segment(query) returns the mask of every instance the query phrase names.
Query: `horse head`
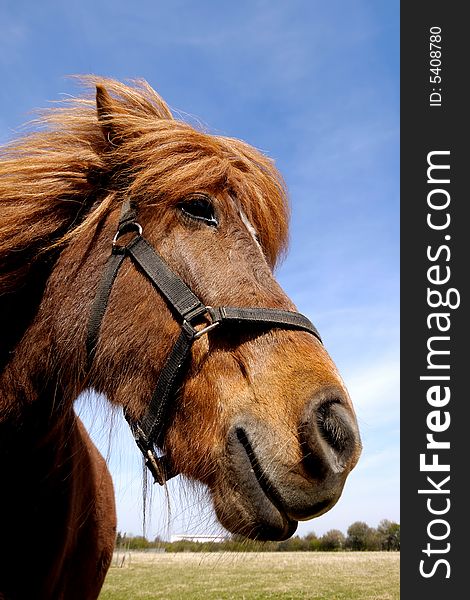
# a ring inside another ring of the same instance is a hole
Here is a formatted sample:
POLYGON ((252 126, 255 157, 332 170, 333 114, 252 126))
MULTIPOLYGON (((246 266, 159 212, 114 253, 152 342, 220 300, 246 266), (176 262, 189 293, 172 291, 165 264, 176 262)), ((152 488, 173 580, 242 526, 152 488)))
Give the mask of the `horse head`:
MULTIPOLYGON (((95 105, 84 99, 53 117, 76 143, 63 159, 66 179, 79 172, 80 192, 73 197, 77 207, 54 247, 59 249, 37 317, 37 334, 46 335, 63 390, 90 387, 105 395, 112 404, 122 406, 132 423, 142 420, 182 326, 165 298, 134 261, 124 259, 112 282, 90 362, 86 346, 90 315, 122 216, 122 204, 131 201, 135 219, 150 247, 205 306, 272 309, 296 313, 296 308, 274 278, 273 269, 287 239, 288 207, 284 184, 272 161, 243 141, 207 134, 173 118, 165 103, 145 84, 130 87, 108 80, 98 82, 95 105)), ((208 486, 219 522, 230 531, 261 539, 285 539, 295 531, 297 522, 323 514, 339 500, 346 478, 360 455, 360 439, 351 400, 335 366, 318 337, 300 328, 237 323, 230 327, 215 327, 193 341, 184 371, 174 387, 160 443, 171 469, 208 486)), ((123 230, 118 243, 124 245, 141 233, 134 226, 123 230)), ((198 328, 208 327, 204 315, 198 328)))

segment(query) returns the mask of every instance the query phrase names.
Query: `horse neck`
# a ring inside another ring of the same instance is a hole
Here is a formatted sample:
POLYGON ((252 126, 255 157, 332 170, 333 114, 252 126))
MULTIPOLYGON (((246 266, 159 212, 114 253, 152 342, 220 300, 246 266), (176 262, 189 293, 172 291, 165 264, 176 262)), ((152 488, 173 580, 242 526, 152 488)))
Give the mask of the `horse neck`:
MULTIPOLYGON (((1 526, 9 532, 9 539, 25 539, 27 535, 37 539, 47 539, 51 548, 60 548, 64 543, 66 529, 78 497, 75 490, 77 465, 83 455, 83 445, 79 422, 71 404, 67 406, 52 385, 44 385, 45 379, 34 378, 32 371, 25 369, 22 375, 13 370, 14 362, 3 371, 0 392, 4 410, 0 409, 0 480, 5 486, 6 494, 0 494, 0 514, 8 515, 8 523, 1 526), (10 404, 8 409, 5 400, 10 404)), ((52 559, 42 566, 44 572, 57 566, 52 559)), ((3 580, 0 575, 0 598, 3 580)), ((0 560, 3 552, 0 548, 0 560)))
MULTIPOLYGON (((62 439, 67 437, 65 431, 72 426, 75 417, 73 411, 73 399, 69 393, 66 397, 61 385, 57 366, 51 359, 51 350, 46 323, 31 315, 37 312, 37 306, 27 314, 22 311, 24 307, 22 303, 15 306, 13 311, 19 318, 12 318, 9 330, 11 345, 15 336, 22 335, 21 340, 8 351, 6 364, 0 372, 0 430, 3 434, 0 450, 8 439, 12 445, 19 445, 33 451, 48 444, 60 447, 62 439), (28 316, 33 318, 33 323, 26 322, 28 316)), ((30 286, 29 291, 36 294, 36 300, 39 305, 42 292, 36 279, 36 287, 30 286)))
POLYGON ((70 433, 75 426, 76 417, 71 403, 67 404, 59 391, 53 378, 49 382, 26 368, 20 373, 13 362, 6 367, 0 377, 0 455, 9 455, 8 464, 20 463, 24 460, 28 461, 27 456, 33 454, 37 470, 48 476, 54 472, 57 460, 62 460, 70 433))
MULTIPOLYGON (((2 532, 10 543, 0 548, 0 562, 5 568, 0 570, 0 599, 3 592, 11 591, 12 595, 6 594, 7 598, 63 598, 57 591, 71 550, 75 547, 79 533, 78 519, 88 513, 82 507, 84 502, 82 497, 87 490, 82 473, 91 473, 91 469, 83 463, 86 456, 79 421, 71 409, 61 414, 47 414, 46 406, 51 407, 50 397, 38 396, 35 402, 23 410, 21 427, 15 426, 12 421, 0 423, 0 478, 3 492, 0 496, 0 513, 2 517, 2 532), (42 544, 40 555, 36 556, 25 577, 24 565, 20 565, 15 557, 20 556, 26 540, 38 540, 42 544)), ((91 502, 87 494, 86 501, 91 502)))

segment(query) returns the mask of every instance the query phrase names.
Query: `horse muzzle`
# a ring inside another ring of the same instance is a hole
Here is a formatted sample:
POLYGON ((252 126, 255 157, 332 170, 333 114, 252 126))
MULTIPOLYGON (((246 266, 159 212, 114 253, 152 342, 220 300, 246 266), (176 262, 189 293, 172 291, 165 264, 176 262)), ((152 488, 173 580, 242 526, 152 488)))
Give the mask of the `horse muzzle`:
POLYGON ((227 442, 227 451, 229 475, 226 483, 231 489, 230 493, 224 492, 225 503, 215 502, 216 511, 221 522, 231 530, 252 538, 277 540, 286 539, 294 533, 298 521, 313 518, 327 512, 339 499, 347 476, 358 460, 361 448, 360 439, 355 418, 340 390, 333 393, 329 390, 320 394, 306 405, 295 436, 284 436, 265 423, 250 417, 239 418, 229 431, 227 442), (296 448, 287 447, 295 442, 296 448), (294 455, 300 458, 292 461, 294 455))

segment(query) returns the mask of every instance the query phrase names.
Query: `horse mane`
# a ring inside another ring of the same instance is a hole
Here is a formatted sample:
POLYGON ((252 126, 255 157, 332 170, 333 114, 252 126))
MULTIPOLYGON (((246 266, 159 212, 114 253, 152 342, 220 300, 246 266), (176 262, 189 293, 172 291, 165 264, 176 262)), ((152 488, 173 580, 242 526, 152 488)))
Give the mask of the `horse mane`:
MULTIPOLYGON (((198 190, 216 193, 225 190, 237 198, 248 218, 257 230, 259 241, 269 263, 273 266, 287 243, 288 223, 288 203, 284 183, 272 160, 251 146, 239 140, 207 133, 175 118, 162 98, 143 80, 134 81, 127 85, 111 79, 87 76, 78 79, 89 91, 79 98, 68 98, 41 112, 24 135, 0 148, 0 312, 8 322, 11 311, 24 323, 6 344, 11 349, 35 311, 54 261, 62 245, 81 232, 94 230, 125 194, 139 205, 172 205, 189 193, 198 190)), ((0 370, 4 350, 0 349, 0 370)))

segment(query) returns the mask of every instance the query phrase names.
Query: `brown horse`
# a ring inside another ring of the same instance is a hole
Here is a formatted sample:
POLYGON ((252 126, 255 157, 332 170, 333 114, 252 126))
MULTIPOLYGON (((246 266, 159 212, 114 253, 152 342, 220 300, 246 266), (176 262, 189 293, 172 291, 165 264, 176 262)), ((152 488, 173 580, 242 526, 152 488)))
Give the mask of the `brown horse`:
POLYGON ((113 237, 120 237, 117 251, 145 235, 145 244, 206 307, 238 306, 246 321, 235 319, 230 327, 211 328, 207 313, 188 326, 194 334, 188 360, 170 399, 170 406, 158 444, 165 453, 165 467, 208 486, 218 519, 228 530, 259 539, 284 539, 294 533, 297 522, 326 512, 339 499, 346 477, 359 458, 360 441, 351 401, 331 359, 305 318, 293 316, 293 328, 284 322, 296 309, 276 282, 272 270, 287 241, 288 208, 284 184, 272 161, 242 141, 208 134, 174 118, 163 100, 143 81, 127 86, 112 80, 88 78, 88 84, 96 85, 96 98, 73 99, 43 115, 35 131, 4 147, 0 164, 0 459, 1 491, 0 598, 96 599, 112 557, 116 524, 112 484, 105 464, 74 412, 72 404, 81 391, 89 387, 105 395, 112 404, 122 406, 130 423, 139 423, 145 414, 182 327, 171 305, 135 258, 123 260, 106 291, 90 357, 90 316, 108 266, 113 237), (272 323, 247 322, 248 307, 266 310, 263 318, 282 315, 272 323), (122 221, 124 204, 134 212, 130 228, 122 221))

